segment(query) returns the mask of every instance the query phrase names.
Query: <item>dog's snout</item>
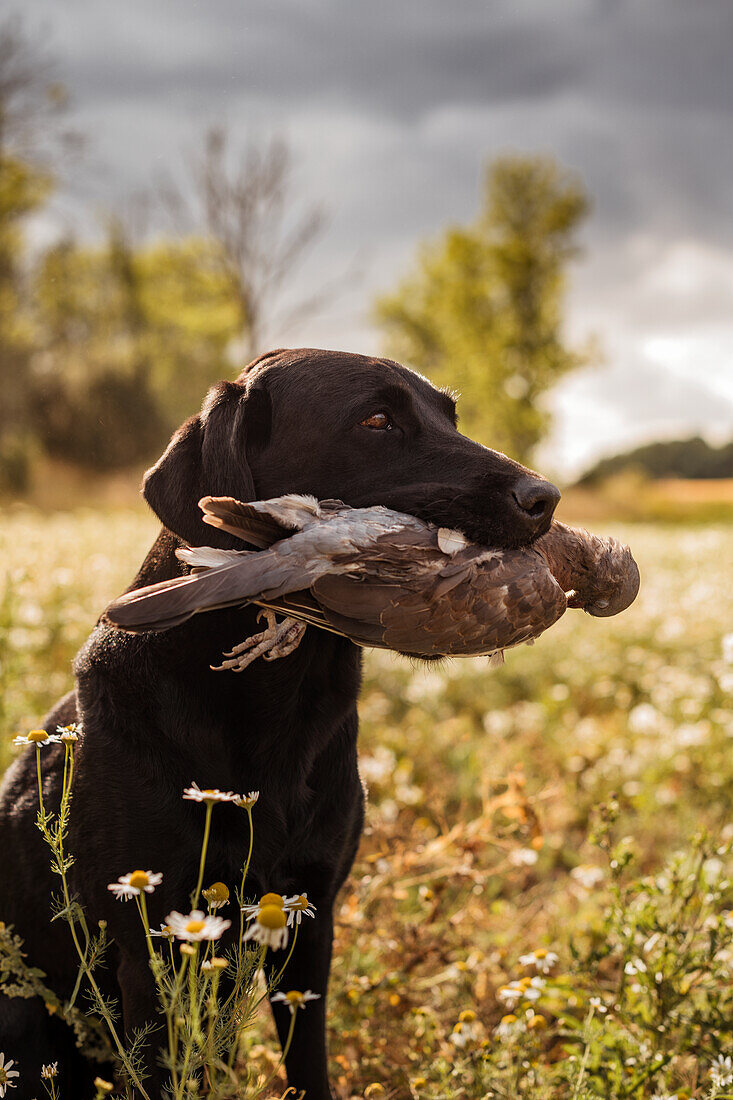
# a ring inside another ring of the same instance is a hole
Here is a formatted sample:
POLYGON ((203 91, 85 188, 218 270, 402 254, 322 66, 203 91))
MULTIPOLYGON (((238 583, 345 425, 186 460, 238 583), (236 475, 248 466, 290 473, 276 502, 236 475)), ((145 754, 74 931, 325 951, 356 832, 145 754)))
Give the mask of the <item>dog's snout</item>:
POLYGON ((561 496, 560 492, 555 485, 542 479, 526 476, 516 482, 512 491, 512 497, 525 522, 538 532, 544 532, 548 527, 561 496))

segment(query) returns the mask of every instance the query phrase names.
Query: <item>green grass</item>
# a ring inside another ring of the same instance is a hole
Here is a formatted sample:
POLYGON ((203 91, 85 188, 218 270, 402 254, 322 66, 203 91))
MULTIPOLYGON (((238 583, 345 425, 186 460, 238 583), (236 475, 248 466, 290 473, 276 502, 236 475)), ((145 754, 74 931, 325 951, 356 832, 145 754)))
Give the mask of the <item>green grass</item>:
MULTIPOLYGON (((507 653, 507 666, 492 672, 482 658, 426 667, 380 652, 369 653, 361 706, 363 771, 371 792, 367 828, 356 865, 339 904, 331 1013, 333 1074, 340 1095, 414 1097, 724 1096, 709 1069, 715 1058, 733 1053, 731 982, 731 861, 733 782, 733 717, 725 698, 733 683, 733 654, 724 657, 723 638, 733 627, 733 543, 730 526, 611 526, 631 543, 642 572, 642 591, 634 607, 615 620, 595 620, 572 611, 533 647, 507 653), (559 955, 538 1001, 518 1003, 516 1024, 498 1022, 509 1010, 500 987, 534 972, 518 956, 543 947, 559 955)), ((0 539, 0 679, 3 734, 0 767, 10 759, 9 739, 38 724, 48 706, 71 685, 70 661, 104 605, 129 583, 155 532, 155 523, 137 511, 44 515, 24 509, 5 513, 0 539)))

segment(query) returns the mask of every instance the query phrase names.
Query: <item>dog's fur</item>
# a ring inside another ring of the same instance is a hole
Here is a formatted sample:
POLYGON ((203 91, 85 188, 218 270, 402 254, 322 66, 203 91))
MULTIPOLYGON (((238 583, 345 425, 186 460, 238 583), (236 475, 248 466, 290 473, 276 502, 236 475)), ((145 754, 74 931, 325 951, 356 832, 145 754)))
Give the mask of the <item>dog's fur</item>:
MULTIPOLYGON (((356 751, 360 652, 349 640, 311 628, 293 655, 272 663, 257 662, 240 675, 212 672, 222 653, 256 630, 254 607, 210 612, 163 634, 127 635, 101 621, 76 659, 76 687, 45 719, 47 729, 76 720, 84 724, 77 752, 69 849, 76 857, 70 880, 92 926, 105 919, 112 939, 107 970, 99 972, 105 991, 119 998, 127 1032, 156 1017, 156 1002, 135 906, 115 901, 106 884, 137 867, 164 872, 163 884, 147 900, 154 927, 173 909, 185 910, 197 873, 204 809, 180 797, 193 779, 203 787, 262 792, 254 812, 256 845, 246 894, 307 892, 317 907, 317 919, 304 921, 287 974, 287 986, 323 994, 299 1018, 287 1062, 289 1083, 312 1100, 328 1098, 325 1017, 334 899, 352 864, 362 827, 363 801, 356 751)), ((354 507, 381 503, 465 533, 481 543, 502 547, 525 545, 548 528, 556 497, 551 495, 543 513, 521 507, 513 494, 536 474, 458 434, 452 400, 414 372, 388 360, 304 349, 274 352, 255 361, 234 383, 222 382, 209 393, 201 413, 184 423, 144 481, 144 496, 164 525, 131 587, 138 587, 185 572, 173 553, 182 542, 234 547, 235 539, 202 524, 197 502, 205 493, 259 500, 292 491, 343 500, 354 507), (392 431, 364 427, 361 420, 383 410, 392 418, 392 431)), ((50 923, 49 898, 58 885, 49 871, 49 854, 35 825, 37 802, 34 749, 29 749, 10 767, 1 792, 0 821, 3 867, 0 885, 0 919, 13 924, 25 940, 29 963, 46 971, 48 983, 64 998, 72 989, 78 964, 65 922, 50 923)), ((60 1061, 62 1096, 89 1096, 89 1069, 75 1051, 65 1026, 49 1016, 40 1000, 0 999, 1 1046, 22 1070, 17 1097, 36 1095, 41 1062, 60 1061)), ((205 882, 222 880, 234 891, 247 852, 248 832, 242 811, 225 804, 215 809, 205 882)), ((62 751, 43 749, 46 805, 58 806, 62 751)), ((149 1092, 159 1096, 160 1072, 151 1053, 149 1092)), ((288 1030, 288 1009, 273 1005, 280 1036, 288 1030)))

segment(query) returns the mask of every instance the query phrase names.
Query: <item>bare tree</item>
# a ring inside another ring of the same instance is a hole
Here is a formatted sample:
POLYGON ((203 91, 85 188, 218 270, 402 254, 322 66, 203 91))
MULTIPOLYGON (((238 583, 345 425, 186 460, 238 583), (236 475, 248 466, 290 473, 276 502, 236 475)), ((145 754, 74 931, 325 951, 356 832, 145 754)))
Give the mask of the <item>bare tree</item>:
POLYGON ((40 158, 46 151, 43 147, 51 133, 57 140, 56 116, 66 108, 68 100, 66 88, 54 78, 54 66, 39 38, 29 35, 18 16, 11 15, 0 24, 0 151, 11 147, 21 156, 40 158))
POLYGON ((204 232, 215 246, 214 256, 230 281, 241 311, 243 349, 251 358, 263 349, 263 342, 273 327, 284 329, 323 304, 335 288, 325 286, 306 298, 295 301, 286 292, 286 285, 324 228, 325 217, 320 207, 299 208, 293 196, 293 157, 286 143, 278 139, 263 143, 250 142, 240 157, 232 155, 226 131, 212 128, 205 136, 203 151, 190 164, 191 198, 187 203, 178 188, 166 187, 165 196, 169 208, 183 213, 186 221, 204 232))

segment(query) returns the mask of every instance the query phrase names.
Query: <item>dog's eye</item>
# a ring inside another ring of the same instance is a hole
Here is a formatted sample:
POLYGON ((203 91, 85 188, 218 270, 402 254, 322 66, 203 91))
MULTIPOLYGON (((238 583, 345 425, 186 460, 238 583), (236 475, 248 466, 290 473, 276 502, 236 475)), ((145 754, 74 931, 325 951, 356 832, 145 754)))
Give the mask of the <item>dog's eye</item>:
POLYGON ((387 414, 383 412, 377 412, 366 417, 360 422, 361 426, 374 430, 391 430, 393 426, 392 422, 387 414))

